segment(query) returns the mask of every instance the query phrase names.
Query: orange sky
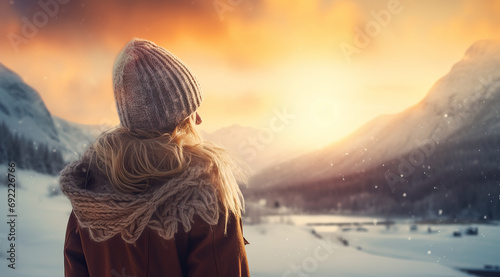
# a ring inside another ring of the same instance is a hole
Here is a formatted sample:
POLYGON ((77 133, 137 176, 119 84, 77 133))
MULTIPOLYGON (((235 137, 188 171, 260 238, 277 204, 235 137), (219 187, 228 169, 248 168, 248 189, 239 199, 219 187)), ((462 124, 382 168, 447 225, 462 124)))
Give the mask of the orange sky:
POLYGON ((293 111, 295 117, 283 132, 289 143, 301 147, 319 147, 344 137, 377 115, 401 111, 422 99, 435 81, 446 73, 474 41, 481 39, 500 39, 500 1, 451 0, 445 1, 378 0, 374 1, 295 0, 159 1, 43 0, 53 4, 44 8, 36 1, 14 0, 0 2, 0 62, 20 74, 26 82, 39 91, 52 114, 80 123, 97 124, 104 122, 118 123, 111 84, 111 69, 115 56, 126 42, 133 37, 149 39, 166 48, 186 62, 196 74, 205 92, 205 100, 200 110, 204 120, 203 129, 210 131, 235 123, 260 128, 267 128, 275 110, 293 111), (356 29, 372 31, 361 44, 356 29), (359 48, 347 58, 340 45, 359 48), (34 32, 25 25, 39 24, 34 32), (218 2, 220 11, 213 6, 218 2))

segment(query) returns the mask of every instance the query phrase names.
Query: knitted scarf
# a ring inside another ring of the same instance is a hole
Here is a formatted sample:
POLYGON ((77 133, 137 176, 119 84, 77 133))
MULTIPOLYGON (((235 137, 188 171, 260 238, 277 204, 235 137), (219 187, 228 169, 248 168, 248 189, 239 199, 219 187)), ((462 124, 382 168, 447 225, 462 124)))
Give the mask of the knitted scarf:
POLYGON ((91 238, 95 241, 104 241, 119 233, 127 243, 134 243, 142 233, 144 229, 148 227, 158 232, 160 236, 166 239, 172 239, 177 231, 180 222, 185 232, 190 230, 194 214, 198 215, 211 226, 217 224, 219 217, 218 197, 215 187, 211 184, 209 176, 201 166, 193 166, 178 175, 158 184, 149 186, 147 190, 139 194, 126 194, 114 191, 109 183, 107 176, 91 163, 89 151, 87 151, 80 160, 67 165, 61 172, 60 179, 60 186, 62 191, 69 199, 72 205, 74 213, 81 227, 88 229, 91 238))

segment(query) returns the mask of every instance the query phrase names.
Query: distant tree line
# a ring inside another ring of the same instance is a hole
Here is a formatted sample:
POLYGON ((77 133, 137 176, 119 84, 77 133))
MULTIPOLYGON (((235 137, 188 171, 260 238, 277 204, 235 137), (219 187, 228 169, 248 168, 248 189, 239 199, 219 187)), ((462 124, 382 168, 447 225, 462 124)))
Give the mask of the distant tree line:
POLYGON ((6 164, 10 162, 15 162, 17 168, 32 170, 42 173, 56 175, 63 168, 64 162, 62 154, 60 151, 45 144, 32 141, 23 136, 16 133, 12 133, 3 120, 0 124, 0 134, 1 138, 0 149, 0 164, 6 164))

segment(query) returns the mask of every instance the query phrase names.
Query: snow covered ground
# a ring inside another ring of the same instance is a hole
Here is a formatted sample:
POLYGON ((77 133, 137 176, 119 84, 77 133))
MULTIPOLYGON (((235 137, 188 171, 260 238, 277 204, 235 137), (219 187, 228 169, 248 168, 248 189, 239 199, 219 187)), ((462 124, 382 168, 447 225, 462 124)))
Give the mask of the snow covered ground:
MULTIPOLYGON (((71 209, 69 201, 64 196, 48 197, 50 188, 57 186, 58 178, 51 176, 45 175, 31 171, 18 170, 15 172, 16 178, 16 222, 16 270, 7 267, 8 263, 6 256, 7 247, 11 242, 7 241, 8 225, 4 223, 0 225, 0 270, 1 276, 31 276, 35 277, 63 276, 63 247, 66 225, 71 209)), ((7 221, 7 189, 3 185, 8 181, 3 176, 1 185, 0 214, 2 223, 7 221)), ((0 171, 5 177, 7 171, 6 166, 1 166, 0 171)))
MULTIPOLYGON (((269 218, 266 223, 244 226, 244 236, 251 244, 246 246, 252 277, 297 276, 315 276, 319 277, 334 276, 427 276, 468 276, 453 267, 476 267, 481 268, 486 264, 500 264, 500 255, 497 250, 500 242, 500 227, 479 225, 479 236, 452 237, 452 231, 467 226, 449 225, 430 226, 439 232, 427 233, 427 225, 421 225, 417 231, 410 232, 408 223, 398 222, 389 229, 379 225, 365 227, 367 231, 358 231, 354 228, 348 232, 338 227, 310 227, 305 224, 312 222, 338 222, 355 221, 370 222, 381 219, 326 216, 293 216, 269 218), (338 236, 348 241, 348 248, 338 241, 338 236)), ((17 171, 16 210, 16 270, 8 269, 7 252, 10 241, 7 241, 8 225, 4 223, 0 224, 0 276, 27 276, 63 276, 63 245, 66 223, 71 209, 69 201, 62 195, 48 197, 52 188, 57 187, 58 178, 29 171, 17 171)), ((0 189, 0 210, 1 222, 7 221, 7 189, 2 185, 0 189)), ((4 175, 7 171, 6 166, 0 166, 0 172, 4 175)))
POLYGON ((417 231, 409 231, 409 224, 397 224, 388 230, 384 227, 380 226, 376 227, 366 227, 367 231, 365 232, 348 231, 341 234, 352 246, 359 247, 364 251, 384 256, 438 263, 452 267, 461 268, 482 268, 486 265, 500 265, 500 252, 498 251, 500 244, 499 226, 479 225, 479 230, 478 235, 465 235, 465 229, 468 225, 419 225, 417 231), (456 230, 461 232, 461 237, 454 237, 452 233, 456 230), (431 227, 432 233, 428 232, 427 227, 431 227))
POLYGON ((290 216, 271 216, 262 220, 268 224, 245 226, 244 234, 251 244, 247 246, 250 262, 254 269, 263 269, 255 272, 255 276, 455 276, 470 276, 459 271, 459 269, 484 269, 485 265, 500 266, 500 226, 490 225, 477 225, 479 231, 477 236, 466 235, 465 230, 469 225, 452 224, 446 225, 417 225, 417 230, 410 230, 410 220, 395 220, 395 224, 388 227, 380 224, 368 225, 334 226, 307 226, 308 223, 352 223, 383 222, 381 218, 354 217, 323 215, 292 215, 290 216), (317 251, 325 254, 325 250, 315 250, 319 247, 326 249, 324 245, 330 245, 332 251, 323 261, 315 256, 317 251), (300 266, 303 270, 299 273, 286 275, 293 266, 300 266), (280 253, 284 255, 273 257, 272 263, 268 253, 280 253), (461 237, 453 237, 453 231, 461 231, 461 237), (347 242, 347 248, 341 241, 347 242), (320 242, 318 235, 325 242, 320 242), (257 244, 254 249, 250 246, 257 244), (286 225, 278 222, 286 222, 286 225), (431 232, 427 231, 430 226, 431 232))
POLYGON ((332 276, 437 276, 469 276, 436 263, 398 259, 369 254, 358 250, 340 245, 338 241, 331 238, 317 239, 308 229, 292 226, 272 224, 245 226, 245 236, 251 244, 246 247, 253 277, 304 276, 319 276, 323 277, 332 276))

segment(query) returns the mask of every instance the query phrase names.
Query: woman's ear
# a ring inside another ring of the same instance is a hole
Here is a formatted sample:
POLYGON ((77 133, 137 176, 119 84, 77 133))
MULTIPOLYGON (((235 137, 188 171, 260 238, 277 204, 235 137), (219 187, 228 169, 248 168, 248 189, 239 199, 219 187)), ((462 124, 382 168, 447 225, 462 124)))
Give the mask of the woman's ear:
POLYGON ((194 112, 196 113, 195 120, 196 125, 198 125, 202 123, 202 120, 199 114, 197 113, 199 112, 194 112))

